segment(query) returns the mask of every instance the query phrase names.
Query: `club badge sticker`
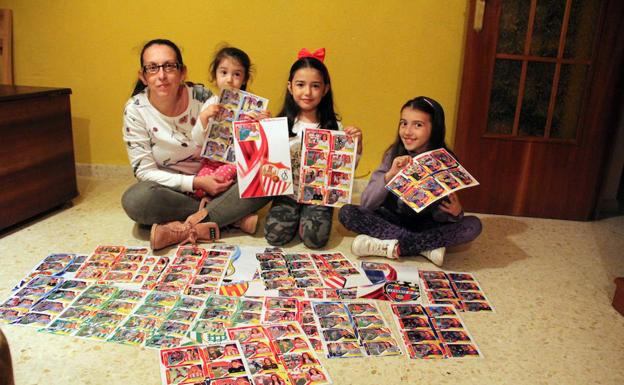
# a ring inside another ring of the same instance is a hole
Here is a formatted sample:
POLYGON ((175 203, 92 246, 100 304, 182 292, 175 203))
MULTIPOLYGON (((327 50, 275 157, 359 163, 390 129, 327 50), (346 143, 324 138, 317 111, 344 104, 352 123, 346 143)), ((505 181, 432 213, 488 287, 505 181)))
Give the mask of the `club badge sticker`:
POLYGON ((283 195, 292 184, 291 181, 291 168, 281 163, 267 163, 261 166, 261 171, 262 187, 265 194, 269 196, 283 195))
POLYGON ((420 296, 420 289, 418 284, 416 283, 404 281, 395 281, 386 283, 384 287, 384 291, 386 295, 391 301, 395 302, 416 301, 420 296))

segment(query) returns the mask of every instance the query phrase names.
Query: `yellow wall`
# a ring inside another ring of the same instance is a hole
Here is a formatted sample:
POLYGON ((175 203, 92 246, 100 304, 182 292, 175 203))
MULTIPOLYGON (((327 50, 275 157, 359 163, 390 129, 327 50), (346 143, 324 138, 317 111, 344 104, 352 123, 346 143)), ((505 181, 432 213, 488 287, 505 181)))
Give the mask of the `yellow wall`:
POLYGON ((447 143, 453 143, 463 50, 466 0, 435 1, 431 0, 301 1, 184 0, 178 1, 138 0, 126 1, 40 0, 0 0, 0 7, 13 9, 14 24, 14 69, 16 85, 68 87, 74 92, 71 96, 76 162, 99 164, 128 164, 121 136, 122 108, 130 93, 139 65, 138 56, 143 43, 153 38, 168 38, 181 45, 191 81, 208 83, 208 65, 216 46, 223 41, 241 48, 249 54, 257 70, 249 91, 270 98, 270 111, 275 114, 281 106, 289 69, 300 47, 313 49, 323 46, 327 49, 326 63, 332 78, 337 109, 345 124, 359 126, 363 129, 365 152, 356 175, 364 176, 378 165, 382 152, 394 139, 400 106, 409 98, 419 95, 431 96, 445 107, 448 128, 447 143))

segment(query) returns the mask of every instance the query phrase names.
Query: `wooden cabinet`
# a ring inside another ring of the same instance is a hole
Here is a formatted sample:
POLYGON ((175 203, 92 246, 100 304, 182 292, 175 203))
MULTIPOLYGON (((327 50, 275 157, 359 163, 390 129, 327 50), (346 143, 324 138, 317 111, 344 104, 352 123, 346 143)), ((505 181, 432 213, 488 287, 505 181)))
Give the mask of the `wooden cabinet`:
POLYGON ((0 85, 0 230, 65 203, 78 195, 76 180, 71 121, 70 98, 71 90, 66 88, 48 88, 0 85))

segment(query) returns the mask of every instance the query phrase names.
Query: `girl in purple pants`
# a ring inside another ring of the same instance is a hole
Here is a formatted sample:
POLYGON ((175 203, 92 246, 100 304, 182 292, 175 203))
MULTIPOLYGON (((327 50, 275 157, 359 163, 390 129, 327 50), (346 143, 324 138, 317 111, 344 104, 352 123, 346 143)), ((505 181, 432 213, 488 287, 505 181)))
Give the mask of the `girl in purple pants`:
POLYGON ((381 165, 374 171, 366 188, 361 197, 361 205, 344 205, 339 212, 339 220, 348 229, 360 234, 353 240, 352 251, 357 256, 377 255, 395 259, 401 256, 423 255, 437 265, 442 266, 446 247, 469 242, 475 239, 481 232, 481 222, 476 216, 465 216, 459 199, 454 193, 432 204, 418 214, 392 193, 385 189, 385 185, 404 167, 409 164, 414 156, 424 152, 441 148, 446 148, 444 111, 440 104, 431 98, 420 96, 408 101, 401 109, 401 116, 396 140, 385 152, 381 165))

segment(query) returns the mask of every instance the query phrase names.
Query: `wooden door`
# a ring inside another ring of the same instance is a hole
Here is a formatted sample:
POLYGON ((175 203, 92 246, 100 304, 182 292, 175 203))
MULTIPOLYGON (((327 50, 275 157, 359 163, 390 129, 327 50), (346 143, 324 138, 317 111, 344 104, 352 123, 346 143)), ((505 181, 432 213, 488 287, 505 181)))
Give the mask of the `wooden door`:
POLYGON ((591 219, 595 210, 603 165, 607 156, 609 135, 615 128, 620 84, 623 78, 624 17, 624 2, 617 0, 489 0, 471 0, 467 28, 464 63, 454 150, 462 163, 479 181, 481 186, 461 192, 462 203, 468 211, 499 214, 583 220, 591 219), (479 12, 483 5, 484 9, 481 27, 479 12))

